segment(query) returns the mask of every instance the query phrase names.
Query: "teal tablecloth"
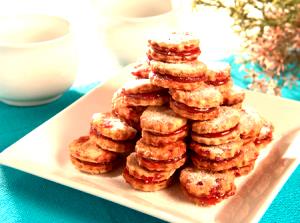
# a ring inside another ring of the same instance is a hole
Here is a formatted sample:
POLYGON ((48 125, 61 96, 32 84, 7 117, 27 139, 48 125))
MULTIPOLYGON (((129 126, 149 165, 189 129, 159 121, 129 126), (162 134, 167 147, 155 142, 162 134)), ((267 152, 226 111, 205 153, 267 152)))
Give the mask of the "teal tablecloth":
MULTIPOLYGON (((54 183, 1 165, 0 170, 0 222, 65 222, 120 222, 124 223, 131 222, 163 222, 160 220, 91 195, 54 183)), ((32 107, 15 107, 6 105, 0 102, 0 151, 2 151, 7 147, 45 121, 79 98, 94 85, 81 88, 74 88, 67 92, 58 100, 47 105, 32 107)), ((260 222, 300 222, 300 168, 298 167, 271 205, 260 222)), ((239 84, 239 79, 235 76, 235 82, 239 84)))

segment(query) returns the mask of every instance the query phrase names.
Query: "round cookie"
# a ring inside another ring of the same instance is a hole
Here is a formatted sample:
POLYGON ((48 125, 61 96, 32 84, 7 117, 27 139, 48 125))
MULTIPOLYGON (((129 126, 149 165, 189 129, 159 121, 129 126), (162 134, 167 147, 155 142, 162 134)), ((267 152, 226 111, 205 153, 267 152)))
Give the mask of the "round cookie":
POLYGON ((221 201, 226 198, 235 194, 236 188, 234 181, 235 178, 233 173, 216 173, 208 172, 194 168, 188 167, 181 171, 180 176, 180 183, 184 193, 191 201, 198 205, 205 206, 213 205, 221 201))
POLYGON ((183 103, 188 106, 192 107, 203 108, 209 108, 216 107, 220 106, 223 100, 222 94, 218 91, 218 90, 211 86, 204 86, 199 88, 194 91, 187 91, 172 89, 168 90, 171 96, 175 101, 183 103))
POLYGON ((150 171, 140 166, 139 165, 136 157, 136 153, 134 152, 127 157, 126 162, 126 167, 130 175, 136 177, 134 178, 140 179, 145 181, 145 183, 157 182, 165 180, 167 180, 175 173, 175 169, 168 171, 162 172, 164 171, 150 171))
POLYGON ((234 127, 237 126, 240 120, 240 114, 239 110, 229 107, 221 107, 220 110, 220 115, 217 117, 211 120, 205 121, 196 121, 192 123, 192 131, 196 133, 201 134, 212 133, 225 131, 234 127))
POLYGON ((260 116, 255 110, 248 108, 246 108, 240 112, 241 114, 239 126, 240 136, 244 143, 247 143, 251 141, 254 141, 257 136, 258 136, 263 124, 262 120, 260 116))
POLYGON ((148 107, 144 106, 127 106, 124 101, 121 97, 114 97, 112 101, 112 112, 119 118, 124 121, 129 125, 133 127, 138 130, 140 130, 140 117, 145 109, 148 107))
POLYGON ((233 174, 237 177, 243 176, 248 174, 253 170, 255 165, 255 161, 250 162, 248 165, 241 167, 234 167, 228 170, 222 172, 230 172, 235 173, 233 174))
POLYGON ((242 104, 244 100, 245 96, 245 92, 242 89, 235 86, 234 86, 229 90, 224 92, 223 95, 223 101, 222 105, 225 106, 230 106, 241 109, 242 108, 242 104))
POLYGON ((74 166, 81 171, 92 174, 96 174, 105 173, 111 171, 115 165, 118 157, 117 154, 109 151, 103 150, 92 141, 91 141, 89 136, 84 136, 77 139, 70 143, 69 148, 70 155, 71 161, 74 166))
POLYGON ((259 134, 255 140, 254 141, 255 144, 258 149, 262 149, 263 148, 272 141, 273 137, 274 126, 273 125, 270 121, 267 120, 262 118, 262 123, 263 121, 262 128, 260 130, 259 134))
POLYGON ((176 142, 180 140, 183 140, 188 134, 188 129, 187 125, 186 125, 173 132, 174 133, 164 134, 156 133, 148 131, 142 131, 142 137, 144 142, 151 145, 158 146, 162 145, 176 142))
POLYGON ((96 136, 100 135, 119 141, 130 140, 135 138, 137 131, 126 123, 122 121, 114 115, 111 113, 95 113, 92 118, 91 125, 91 130, 89 131, 93 132, 96 136))
POLYGON ((137 78, 140 79, 140 78, 145 79, 149 78, 149 74, 151 70, 150 66, 148 61, 144 60, 146 61, 139 61, 133 64, 132 67, 131 74, 137 78))
POLYGON ((188 78, 193 77, 201 77, 206 74, 207 67, 204 63, 198 60, 192 61, 193 62, 181 63, 166 63, 152 60, 150 63, 151 70, 155 73, 163 75, 165 74, 170 75, 176 77, 188 78))
POLYGON ((116 92, 113 98, 113 101, 117 100, 121 100, 121 104, 128 106, 144 106, 155 105, 160 106, 169 102, 169 95, 168 93, 164 88, 156 86, 152 84, 151 84, 149 79, 138 79, 136 80, 132 80, 128 82, 121 88, 116 92))
POLYGON ((134 189, 146 192, 151 192, 160 190, 164 189, 168 187, 172 184, 173 180, 172 177, 167 180, 157 181, 149 183, 145 183, 145 181, 141 179, 135 178, 134 176, 130 175, 128 170, 129 169, 125 168, 122 175, 126 182, 134 189))
POLYGON ((174 143, 161 146, 158 147, 150 145, 144 143, 142 137, 136 144, 135 150, 137 155, 137 159, 140 166, 152 171, 168 171, 179 168, 185 163, 186 159, 186 144, 182 141, 178 141, 174 143))
POLYGON ((182 32, 174 32, 170 33, 165 33, 163 34, 159 33, 159 34, 154 36, 154 34, 148 41, 149 46, 155 49, 157 49, 161 51, 168 50, 172 52, 186 52, 190 50, 198 49, 199 47, 199 39, 195 37, 192 33, 182 32))
POLYGON ((250 165, 252 162, 256 160, 259 154, 258 150, 255 146, 253 142, 250 142, 250 143, 243 145, 241 149, 240 153, 231 158, 219 161, 213 160, 208 159, 199 155, 195 153, 192 153, 191 158, 193 163, 197 168, 206 170, 211 171, 222 171, 231 169, 236 167, 238 168, 250 165))
POLYGON ((208 120, 216 117, 219 113, 218 106, 222 103, 223 99, 221 93, 213 87, 201 87, 193 91, 187 91, 171 89, 169 91, 172 98, 170 102, 170 106, 175 112, 184 117, 194 120, 208 120))
POLYGON ((147 56, 150 61, 152 60, 161 61, 169 63, 180 63, 185 62, 192 61, 197 59, 201 52, 199 46, 199 40, 190 33, 174 32, 170 34, 161 35, 161 32, 158 36, 153 36, 149 41, 148 39, 149 49, 147 53, 147 56))
POLYGON ((182 127, 187 125, 187 119, 179 116, 172 110, 168 107, 164 106, 159 107, 157 106, 149 106, 143 113, 140 118, 141 128, 145 131, 149 131, 155 133, 164 134, 168 134, 173 133, 182 127))
POLYGON ((106 137, 99 135, 95 135, 94 132, 91 132, 90 135, 90 140, 94 142, 100 147, 104 150, 111 151, 117 153, 126 153, 134 150, 135 145, 133 141, 116 141, 106 137))
POLYGON ((188 147, 200 156, 208 159, 213 160, 219 161, 228 159, 233 157, 239 153, 243 143, 242 139, 237 141, 235 141, 224 144, 219 145, 215 145, 209 146, 204 144, 200 144, 196 142, 192 141, 188 147))
POLYGON ((205 75, 194 77, 184 77, 174 76, 167 74, 163 74, 163 75, 158 73, 150 72, 149 77, 152 84, 155 85, 165 88, 171 88, 176 89, 187 90, 191 91, 196 89, 204 85, 204 80, 206 80, 206 76, 205 75))
POLYGON ((211 85, 218 86, 219 86, 225 83, 230 80, 230 78, 231 68, 229 64, 225 62, 208 62, 206 63, 207 67, 207 73, 206 71, 207 78, 208 78, 206 83, 211 85))
POLYGON ((207 108, 203 108, 191 107, 184 104, 171 99, 170 102, 170 108, 175 112, 181 116, 192 120, 199 120, 203 121, 212 119, 218 116, 219 112, 219 108, 217 107, 207 108))

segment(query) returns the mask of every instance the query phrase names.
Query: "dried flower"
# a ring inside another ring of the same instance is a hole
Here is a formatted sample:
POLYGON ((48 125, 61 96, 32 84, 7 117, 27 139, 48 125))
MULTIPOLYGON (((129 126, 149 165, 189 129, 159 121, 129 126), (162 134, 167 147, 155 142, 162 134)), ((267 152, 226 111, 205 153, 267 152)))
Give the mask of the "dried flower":
POLYGON ((250 78, 252 82, 249 86, 250 89, 257 89, 263 92, 279 95, 282 87, 287 86, 291 87, 299 81, 300 67, 300 0, 284 0, 280 1, 276 0, 267 1, 261 0, 235 0, 231 1, 213 0, 194 0, 194 6, 201 5, 213 7, 221 9, 226 9, 234 20, 233 28, 240 35, 243 40, 241 51, 243 57, 238 60, 245 64, 257 64, 261 68, 260 72, 254 69, 247 70, 248 74, 244 77, 250 78), (268 78, 262 78, 262 72, 268 78))

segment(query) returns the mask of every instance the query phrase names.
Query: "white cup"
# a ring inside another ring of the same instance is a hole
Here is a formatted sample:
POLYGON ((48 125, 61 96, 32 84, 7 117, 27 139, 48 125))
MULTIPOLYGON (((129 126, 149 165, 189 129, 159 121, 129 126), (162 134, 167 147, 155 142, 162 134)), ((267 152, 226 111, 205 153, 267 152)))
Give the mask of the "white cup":
POLYGON ((70 23, 61 17, 46 15, 31 14, 28 15, 0 16, 0 100, 8 104, 20 106, 27 106, 43 104, 54 100, 61 96, 73 83, 76 77, 77 67, 77 58, 72 35, 70 23))
POLYGON ((151 35, 161 32, 175 31, 177 22, 175 11, 171 0, 126 0, 128 1, 120 0, 113 0, 109 1, 97 0, 93 0, 95 9, 98 15, 99 27, 103 28, 99 31, 104 34, 104 38, 107 46, 114 52, 122 64, 127 64, 136 61, 136 60, 146 56, 147 41, 151 35))

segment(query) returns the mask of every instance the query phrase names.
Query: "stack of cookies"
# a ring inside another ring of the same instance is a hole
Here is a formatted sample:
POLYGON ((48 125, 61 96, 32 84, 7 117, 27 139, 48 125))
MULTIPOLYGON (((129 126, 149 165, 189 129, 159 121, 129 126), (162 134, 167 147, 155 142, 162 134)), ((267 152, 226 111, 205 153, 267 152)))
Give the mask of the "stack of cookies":
POLYGON ((183 140, 188 135, 187 119, 180 117, 167 106, 149 106, 143 113, 141 117, 142 138, 136 143, 135 152, 130 155, 127 159, 126 167, 123 173, 125 179, 134 189, 145 191, 154 191, 163 189, 170 185, 172 181, 172 177, 176 169, 180 168, 186 161, 186 145, 183 140))
POLYGON ((225 63, 211 63, 205 64, 198 59, 201 52, 199 46, 199 40, 189 33, 172 33, 166 36, 149 40, 149 48, 147 52, 148 62, 139 63, 134 66, 132 73, 137 79, 127 82, 114 94, 112 104, 112 113, 95 114, 91 123, 90 135, 76 140, 70 145, 71 159, 73 163, 79 170, 91 173, 101 173, 110 171, 120 154, 132 153, 126 158, 126 166, 122 173, 125 181, 135 189, 143 191, 156 191, 168 187, 176 178, 176 172, 180 173, 179 181, 183 191, 190 200, 200 205, 212 205, 234 194, 236 189, 234 182, 235 177, 245 175, 251 171, 259 154, 259 150, 272 140, 273 126, 253 110, 242 106, 245 96, 243 91, 233 86, 233 82, 230 75, 230 66, 225 63))
POLYGON ((112 170, 118 163, 122 155, 133 151, 135 146, 136 130, 115 116, 111 113, 95 113, 92 118, 90 126, 90 132, 89 136, 83 136, 75 140, 69 145, 69 149, 72 163, 78 170, 91 174, 97 174, 106 173, 112 170))

